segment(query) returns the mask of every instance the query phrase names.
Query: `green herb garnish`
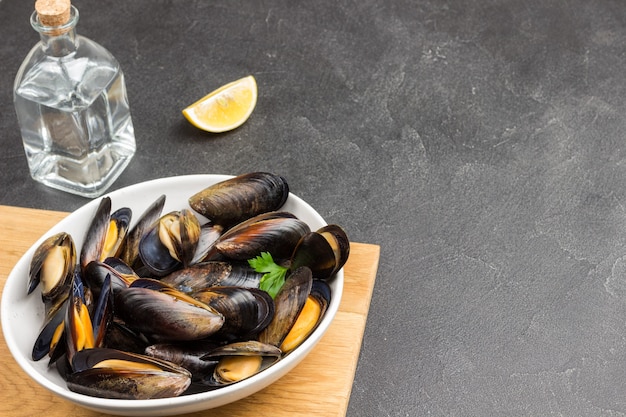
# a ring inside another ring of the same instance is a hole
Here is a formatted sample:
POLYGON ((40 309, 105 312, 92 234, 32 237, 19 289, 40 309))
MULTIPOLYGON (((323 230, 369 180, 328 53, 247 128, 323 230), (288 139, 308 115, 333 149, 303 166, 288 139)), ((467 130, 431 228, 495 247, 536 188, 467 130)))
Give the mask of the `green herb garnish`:
POLYGON ((248 263, 256 272, 265 274, 261 278, 259 288, 269 293, 273 299, 276 295, 282 287, 284 283, 288 268, 275 263, 270 253, 268 252, 262 252, 261 255, 249 260, 248 263))

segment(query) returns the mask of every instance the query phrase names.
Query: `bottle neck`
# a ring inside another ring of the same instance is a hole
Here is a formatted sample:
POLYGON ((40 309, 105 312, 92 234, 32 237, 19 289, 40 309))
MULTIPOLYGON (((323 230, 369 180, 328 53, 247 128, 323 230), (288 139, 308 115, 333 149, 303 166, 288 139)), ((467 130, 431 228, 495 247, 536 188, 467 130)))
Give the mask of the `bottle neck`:
POLYGON ((76 51, 77 48, 75 27, 79 18, 78 10, 73 6, 71 6, 70 18, 65 24, 53 27, 42 24, 36 12, 32 13, 30 21, 32 26, 40 35, 41 44, 45 54, 56 57, 60 57, 68 55, 76 51))

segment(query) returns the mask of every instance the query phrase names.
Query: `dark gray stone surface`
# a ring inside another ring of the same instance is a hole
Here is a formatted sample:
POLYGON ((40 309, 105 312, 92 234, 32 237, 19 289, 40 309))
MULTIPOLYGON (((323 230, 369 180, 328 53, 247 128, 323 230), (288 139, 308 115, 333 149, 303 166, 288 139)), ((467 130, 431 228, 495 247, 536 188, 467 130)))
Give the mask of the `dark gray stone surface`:
MULTIPOLYGON (((626 46, 626 3, 620 0, 460 0, 176 1, 172 0, 74 1, 82 14, 77 31, 110 49, 125 71, 138 144, 137 156, 112 189, 155 178, 194 173, 239 173, 264 169, 285 175, 293 192, 312 204, 328 221, 344 225, 353 241, 381 244, 382 257, 348 411, 348 416, 626 416, 626 46), (216 87, 252 73, 260 87, 257 107, 248 122, 235 131, 215 136, 197 131, 184 120, 179 110, 216 87)), ((0 168, 0 204, 73 211, 87 201, 37 185, 29 177, 12 103, 12 81, 21 62, 38 37, 27 23, 33 6, 29 0, 0 0, 0 168)))

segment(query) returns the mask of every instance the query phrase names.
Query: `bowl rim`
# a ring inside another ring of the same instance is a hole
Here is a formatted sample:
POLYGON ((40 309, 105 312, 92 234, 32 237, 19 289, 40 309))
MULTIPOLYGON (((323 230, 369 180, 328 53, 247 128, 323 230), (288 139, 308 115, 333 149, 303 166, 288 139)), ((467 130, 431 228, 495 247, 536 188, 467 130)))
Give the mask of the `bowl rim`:
MULTIPOLYGON (((240 382, 214 390, 168 398, 139 400, 110 399, 95 397, 77 393, 51 382, 34 365, 29 352, 23 352, 18 345, 12 331, 11 313, 8 309, 12 303, 11 296, 16 293, 18 273, 25 268, 27 273, 30 260, 36 248, 48 237, 60 231, 76 219, 90 219, 89 214, 94 212, 102 198, 111 197, 113 209, 126 205, 123 201, 123 197, 141 190, 164 189, 163 194, 167 194, 168 187, 206 182, 205 187, 234 176, 221 174, 192 174, 154 179, 127 186, 93 199, 71 213, 48 230, 25 252, 11 270, 4 285, 0 307, 0 321, 5 340, 13 358, 18 364, 33 380, 46 389, 65 399, 89 409, 122 415, 170 415, 204 410, 227 404, 246 397, 272 384, 290 371, 308 355, 326 332, 338 311, 343 291, 343 268, 339 271, 331 282, 332 298, 324 317, 312 334, 295 350, 267 369, 240 382)), ((321 227, 327 224, 321 215, 307 202, 290 192, 287 201, 283 207, 293 205, 303 210, 321 227)), ((82 242, 75 245, 79 251, 82 242)), ((318 225, 313 225, 311 229, 316 230, 318 225)), ((153 201, 146 201, 146 206, 153 201)), ((159 195, 154 195, 155 200, 159 195)))

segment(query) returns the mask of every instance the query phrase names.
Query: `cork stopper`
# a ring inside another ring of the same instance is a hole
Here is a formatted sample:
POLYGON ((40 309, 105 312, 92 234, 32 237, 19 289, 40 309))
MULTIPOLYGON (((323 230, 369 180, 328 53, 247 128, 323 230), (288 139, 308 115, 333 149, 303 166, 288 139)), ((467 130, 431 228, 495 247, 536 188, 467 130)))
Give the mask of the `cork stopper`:
POLYGON ((36 0, 35 7, 40 23, 45 26, 52 27, 57 27, 65 24, 70 20, 71 6, 71 0, 36 0))

